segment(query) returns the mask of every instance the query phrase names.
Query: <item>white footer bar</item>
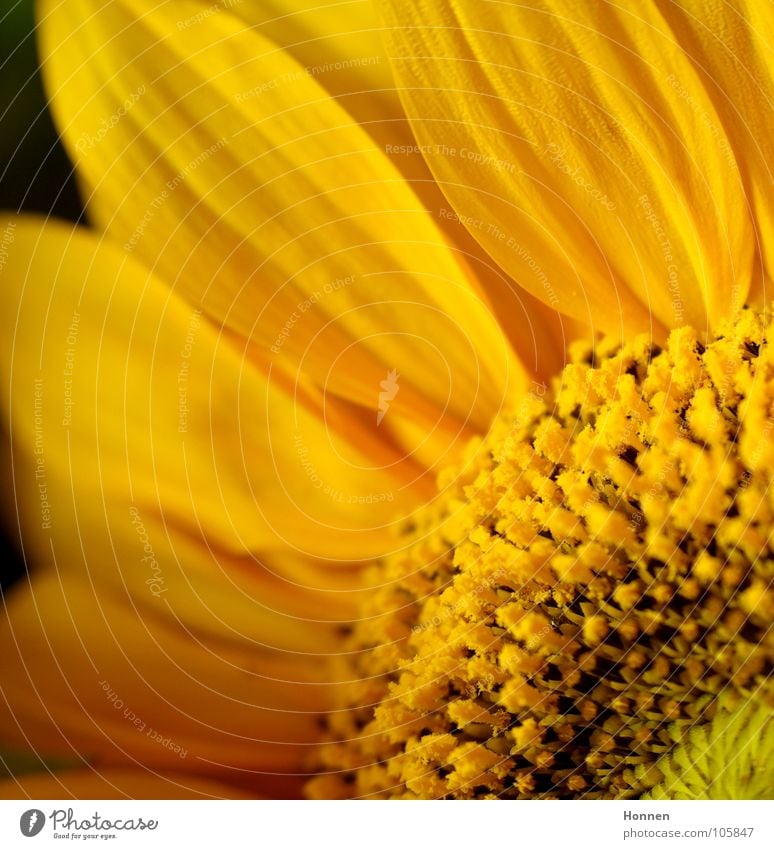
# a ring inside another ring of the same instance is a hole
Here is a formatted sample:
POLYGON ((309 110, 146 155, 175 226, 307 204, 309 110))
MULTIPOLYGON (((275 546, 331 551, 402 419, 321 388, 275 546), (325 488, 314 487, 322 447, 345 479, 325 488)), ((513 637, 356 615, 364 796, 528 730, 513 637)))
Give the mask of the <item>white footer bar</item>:
POLYGON ((0 847, 29 847, 88 845, 131 847, 215 847, 219 849, 250 847, 330 849, 476 849, 490 846, 537 849, 627 849, 663 849, 724 846, 728 849, 770 849, 774 844, 774 802, 760 801, 634 802, 552 801, 524 802, 436 802, 172 801, 0 801, 0 847))

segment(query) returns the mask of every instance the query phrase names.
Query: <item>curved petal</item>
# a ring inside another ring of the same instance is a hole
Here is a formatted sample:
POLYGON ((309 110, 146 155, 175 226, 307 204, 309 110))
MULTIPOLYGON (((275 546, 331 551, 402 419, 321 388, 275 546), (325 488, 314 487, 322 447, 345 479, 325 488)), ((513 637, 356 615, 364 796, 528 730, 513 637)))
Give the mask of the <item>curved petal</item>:
POLYGON ((372 3, 359 0, 264 0, 260 3, 239 3, 231 7, 234 14, 287 52, 372 135, 383 141, 411 141, 411 133, 400 103, 381 35, 382 25, 372 3))
POLYGON ((508 390, 523 385, 524 375, 463 255, 455 251, 388 155, 293 57, 227 9, 200 3, 43 2, 40 24, 44 66, 55 115, 88 192, 89 211, 95 221, 210 316, 250 340, 273 365, 294 379, 300 374, 331 397, 361 406, 375 420, 381 384, 391 370, 401 374, 400 395, 390 415, 408 419, 443 451, 460 436, 486 429, 508 390))
POLYGON ((3 659, 0 738, 13 747, 69 758, 75 754, 109 763, 137 763, 170 769, 297 771, 319 732, 317 717, 330 706, 328 658, 339 650, 340 630, 358 604, 360 559, 390 545, 389 511, 408 512, 421 491, 386 453, 361 454, 347 443, 361 430, 357 419, 325 422, 306 399, 294 400, 131 257, 79 227, 14 218, 0 223, 10 235, 1 273, 6 308, 0 313, 4 469, 7 517, 13 517, 35 583, 13 591, 0 630, 0 655, 3 659), (319 558, 337 553, 353 560, 352 566, 319 558), (116 698, 131 712, 115 711, 116 698), (180 749, 192 754, 181 764, 180 749))
MULTIPOLYGON (((616 335, 643 329, 663 334, 663 328, 689 322, 702 329, 744 303, 756 263, 755 210, 737 161, 747 153, 731 146, 725 124, 696 69, 692 47, 672 31, 674 4, 646 4, 632 9, 611 3, 574 4, 562 1, 522 3, 457 1, 450 5, 431 0, 410 4, 379 0, 389 31, 390 56, 406 107, 432 169, 478 240, 521 285, 567 314, 616 335)), ((729 75, 727 99, 749 99, 749 91, 736 91, 729 75)), ((733 15, 732 7, 716 3, 712 14, 733 15)))
POLYGON ((535 375, 546 381, 563 367, 566 347, 576 330, 556 312, 516 285, 489 257, 451 210, 416 144, 410 125, 399 99, 383 40, 383 25, 373 3, 368 0, 269 0, 265 2, 234 5, 233 12, 251 26, 256 27, 280 48, 289 53, 316 79, 382 148, 392 151, 391 162, 405 177, 446 236, 466 259, 487 296, 498 321, 521 360, 535 375))
POLYGON ((771 204, 772 166, 774 159, 774 142, 771 131, 772 95, 774 88, 774 9, 770 3, 761 3, 754 0, 686 0, 678 4, 662 2, 672 32, 684 48, 722 123, 722 130, 735 154, 733 161, 738 168, 752 213, 758 257, 752 270, 751 296, 763 307, 771 300, 770 286, 774 275, 774 211, 771 204))
POLYGON ((13 463, 13 484, 24 526, 50 528, 67 560, 111 557, 125 539, 135 549, 138 537, 130 523, 134 509, 146 520, 158 517, 173 537, 189 535, 207 545, 236 555, 292 549, 322 557, 362 560, 390 545, 392 521, 411 511, 423 494, 421 472, 373 434, 375 428, 341 412, 327 416, 321 400, 295 393, 251 363, 197 310, 193 310, 132 258, 84 230, 22 219, 5 224, 12 237, 2 275, 7 306, 0 316, 3 407, 8 420, 13 463), (72 529, 81 526, 83 537, 101 549, 81 553, 72 529))
POLYGON ((71 770, 48 774, 28 774, 0 781, 0 799, 30 799, 43 800, 68 798, 86 800, 152 799, 244 799, 255 797, 234 786, 209 779, 195 778, 183 775, 163 774, 143 770, 113 769, 102 770, 71 770))
MULTIPOLYGON (((335 646, 332 630, 327 636, 317 627, 317 646, 307 646, 308 653, 280 649, 293 639, 280 634, 273 645, 234 636, 234 619, 243 619, 239 612, 229 616, 219 636, 187 624, 178 614, 173 582, 167 595, 133 594, 63 569, 61 574, 41 572, 29 583, 17 585, 9 594, 0 626, 3 668, 0 680, 0 739, 7 748, 32 750, 45 759, 62 758, 100 765, 117 765, 225 776, 231 781, 256 780, 267 774, 292 775, 303 771, 305 757, 320 733, 319 716, 332 703, 325 659, 335 646)), ((200 602, 200 618, 213 615, 204 597, 200 602)), ((309 635, 309 622, 295 622, 309 635)))

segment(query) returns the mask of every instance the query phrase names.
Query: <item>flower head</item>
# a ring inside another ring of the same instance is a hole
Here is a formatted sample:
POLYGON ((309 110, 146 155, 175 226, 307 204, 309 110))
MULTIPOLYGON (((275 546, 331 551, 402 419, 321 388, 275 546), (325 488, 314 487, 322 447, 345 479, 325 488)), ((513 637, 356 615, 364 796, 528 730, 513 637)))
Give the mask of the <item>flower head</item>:
MULTIPOLYGON (((327 750, 326 766, 348 765, 357 795, 531 798, 628 798, 661 783, 660 796, 670 796, 671 762, 660 758, 718 715, 755 703, 760 719, 745 731, 754 736, 774 702, 770 534, 772 505, 768 471, 774 458, 768 433, 774 425, 774 362, 768 342, 771 320, 746 310, 738 321, 721 325, 717 338, 705 346, 689 328, 673 331, 663 351, 643 335, 624 345, 578 346, 551 396, 527 398, 518 409, 507 412, 461 466, 439 480, 443 499, 406 536, 407 549, 384 563, 379 571, 390 583, 372 600, 350 646, 360 683, 351 689, 351 711, 331 720, 332 731, 342 742, 327 750)), ((770 749, 759 753, 755 781, 764 786, 770 749)), ((718 755, 708 786, 723 779, 724 760, 718 755)), ((317 781, 322 793, 331 792, 331 779, 317 781)), ((739 731, 748 749, 752 739, 739 731)))

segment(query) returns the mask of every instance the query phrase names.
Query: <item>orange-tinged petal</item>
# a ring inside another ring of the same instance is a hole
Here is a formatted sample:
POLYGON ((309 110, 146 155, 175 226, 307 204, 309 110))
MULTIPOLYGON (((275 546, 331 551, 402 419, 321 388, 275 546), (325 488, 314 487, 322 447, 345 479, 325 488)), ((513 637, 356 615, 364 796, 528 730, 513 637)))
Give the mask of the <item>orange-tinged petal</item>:
POLYGON ((247 338, 278 369, 322 388, 326 395, 362 406, 375 421, 381 383, 391 370, 400 374, 400 396, 389 415, 408 418, 444 451, 474 430, 485 431, 508 391, 523 385, 523 372, 463 254, 452 250, 447 239, 389 156, 304 67, 264 35, 227 10, 201 3, 52 2, 42 3, 41 26, 44 65, 54 111, 88 193, 89 210, 94 220, 206 313, 247 338), (209 9, 203 24, 178 25, 209 9))
MULTIPOLYGON (((0 683, 0 738, 3 748, 34 751, 44 759, 65 759, 105 765, 140 765, 154 769, 228 776, 228 780, 255 780, 268 773, 292 774, 302 772, 309 747, 319 738, 319 713, 330 706, 332 685, 326 678, 325 650, 332 651, 333 639, 321 637, 306 656, 233 635, 233 616, 223 623, 220 635, 189 625, 177 615, 173 584, 167 595, 133 594, 62 568, 62 574, 40 570, 31 581, 17 584, 8 595, 0 627, 3 668, 0 683)), ((285 636, 276 636, 276 643, 288 642, 285 636)))
POLYGON ((48 774, 36 773, 22 775, 0 781, 0 799, 22 799, 45 800, 73 799, 94 800, 147 799, 244 799, 255 797, 233 785, 208 779, 170 773, 165 774, 139 769, 120 769, 112 768, 103 770, 91 769, 70 770, 48 774))
MULTIPOLYGON (((46 554, 48 536, 55 537, 59 558, 68 561, 112 557, 112 545, 137 547, 130 511, 136 509, 146 522, 156 517, 173 536, 190 536, 213 549, 239 556, 288 548, 322 557, 361 560, 390 546, 392 520, 410 511, 422 496, 420 473, 384 441, 373 439, 374 425, 341 413, 325 418, 321 401, 292 394, 252 363, 203 316, 121 250, 78 228, 23 220, 7 222, 14 236, 2 274, 7 306, 2 315, 3 408, 10 423, 14 484, 23 530, 44 529, 31 534, 46 554), (82 552, 75 528, 93 548, 82 552)), ((321 563, 319 587, 330 566, 321 563)))
POLYGON ((360 429, 357 420, 328 423, 310 411, 308 398, 295 404, 208 323, 129 256, 81 228, 21 218, 2 222, 9 239, 1 278, 6 299, 0 350, 5 428, 7 515, 13 517, 34 582, 14 588, 0 630, 2 709, 0 740, 17 750, 27 747, 56 758, 84 757, 106 763, 139 763, 178 770, 294 772, 302 768, 304 755, 319 733, 317 718, 330 704, 329 657, 339 650, 341 628, 356 607, 359 580, 356 566, 303 556, 300 551, 349 553, 354 560, 389 543, 382 510, 400 508, 401 469, 384 456, 342 456, 331 448, 337 426, 350 437, 360 429), (363 487, 389 486, 394 502, 364 499, 363 487), (337 485, 335 498, 309 477, 310 463, 317 478, 337 485))
POLYGON ((446 4, 428 0, 409 5, 385 0, 379 3, 389 30, 389 52, 406 107, 433 170, 460 215, 473 222, 471 232, 517 281, 546 302, 596 328, 620 335, 638 329, 663 333, 663 328, 689 322, 702 329, 744 302, 756 262, 755 217, 736 159, 746 154, 731 147, 724 124, 692 61, 691 48, 671 31, 673 4, 622 7, 606 3, 531 2, 527 4, 458 2, 446 4))

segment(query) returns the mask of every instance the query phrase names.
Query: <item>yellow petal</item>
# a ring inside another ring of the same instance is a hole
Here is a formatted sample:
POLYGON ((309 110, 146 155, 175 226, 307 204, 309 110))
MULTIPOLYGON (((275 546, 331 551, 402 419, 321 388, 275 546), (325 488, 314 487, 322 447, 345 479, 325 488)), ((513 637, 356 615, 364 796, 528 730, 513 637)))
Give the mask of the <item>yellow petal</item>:
POLYGON ((343 455, 335 450, 338 427, 347 438, 358 434, 358 420, 327 421, 271 383, 226 340, 133 259, 83 229, 26 219, 0 221, 10 237, 1 276, 6 303, 0 319, 3 396, 6 515, 11 516, 36 583, 12 591, 0 632, 3 702, 0 737, 6 745, 68 759, 76 755, 106 763, 139 763, 178 771, 297 771, 320 730, 316 717, 330 705, 328 658, 339 650, 340 630, 358 604, 358 566, 304 557, 299 551, 348 554, 355 560, 388 544, 387 509, 410 510, 402 501, 403 471, 385 455, 343 455), (394 501, 364 498, 383 485, 394 501), (335 497, 317 486, 318 479, 337 486, 335 497), (130 713, 114 708, 119 698, 130 713))
POLYGON ((48 774, 28 774, 0 781, 0 799, 22 799, 45 800, 71 799, 94 800, 147 799, 212 799, 255 798, 238 787, 221 782, 171 773, 164 774, 138 769, 113 769, 71 770, 48 774))
MULTIPOLYGON (((406 107, 433 171, 478 240, 518 282, 546 302, 594 327, 619 335, 637 329, 654 331, 688 322, 702 328, 744 302, 756 262, 755 217, 737 161, 747 153, 731 146, 724 122, 694 65, 691 46, 672 32, 673 5, 646 4, 630 10, 604 4, 541 2, 526 4, 455 2, 451 6, 430 0, 409 5, 385 0, 379 4, 389 29, 389 52, 406 107)), ((757 108, 748 91, 736 89, 732 74, 723 93, 733 103, 742 98, 745 110, 757 108)), ((756 36, 740 23, 752 45, 756 36)))
POLYGON ((301 374, 332 398, 359 405, 375 423, 381 383, 391 370, 400 374, 400 394, 389 416, 407 418, 431 440, 439 438, 439 453, 474 430, 485 430, 509 389, 523 385, 523 374, 464 256, 451 250, 445 235, 387 154, 292 56, 230 12, 204 3, 55 3, 42 4, 41 28, 45 70, 54 111, 87 191, 90 214, 99 225, 206 313, 250 340, 260 353, 293 381, 301 374), (205 22, 188 26, 187 20, 209 9, 205 22))
MULTIPOLYGON (((107 588, 99 578, 93 584, 88 575, 64 569, 62 576, 48 570, 12 588, 0 626, 0 646, 3 655, 0 739, 5 749, 34 751, 42 757, 107 765, 134 766, 188 773, 219 775, 238 781, 243 770, 251 780, 272 772, 291 775, 304 770, 304 758, 320 733, 319 716, 331 703, 325 660, 335 641, 319 636, 317 648, 304 655, 234 635, 234 615, 222 622, 220 636, 188 625, 177 616, 173 583, 167 595, 130 593, 119 587, 107 588)), ((200 601, 202 616, 209 614, 204 597, 200 601)), ((286 636, 278 635, 275 642, 289 642, 286 636)))
MULTIPOLYGON (((266 0, 260 3, 237 3, 230 10, 249 26, 257 28, 281 49, 287 52, 372 135, 383 141, 403 139, 410 140, 410 133, 393 80, 388 58, 384 50, 381 32, 382 25, 371 2, 360 0, 266 0)), ((193 25, 197 18, 186 19, 186 24, 193 25)))
POLYGON ((708 92, 734 155, 733 159, 740 172, 755 228, 757 255, 752 271, 751 292, 747 300, 754 299, 760 306, 767 305, 772 294, 764 292, 774 278, 774 211, 770 202, 772 182, 771 164, 774 160, 774 142, 771 131, 771 96, 774 67, 774 9, 771 4, 747 0, 685 0, 678 4, 670 4, 668 11, 669 24, 676 38, 689 55, 695 72, 708 92))
MULTIPOLYGON (((238 556, 288 549, 323 557, 361 560, 390 546, 392 521, 410 512, 422 496, 421 473, 384 440, 373 439, 374 425, 340 412, 325 419, 321 402, 296 391, 296 397, 252 363, 206 319, 121 250, 78 229, 23 220, 2 222, 12 239, 2 277, 7 305, 0 318, 0 359, 9 378, 4 381, 3 408, 8 419, 14 466, 14 494, 23 524, 47 555, 47 537, 55 538, 61 559, 112 559, 113 545, 138 547, 129 509, 137 509, 145 522, 157 519, 172 536, 189 536, 206 546, 238 556), (77 527, 91 547, 81 553, 77 527)), ((329 566, 321 564, 319 587, 329 566)))
POLYGON ((542 379, 548 379, 559 371, 564 362, 567 339, 574 335, 574 329, 554 311, 515 284, 491 260, 454 214, 416 145, 410 125, 400 102, 382 37, 383 25, 372 3, 361 0, 312 2, 308 0, 271 0, 261 3, 240 3, 231 10, 249 25, 257 27, 281 49, 291 54, 338 102, 382 148, 400 151, 390 156, 392 163, 407 179, 446 236, 469 262, 488 299, 500 325, 525 366, 542 379))

